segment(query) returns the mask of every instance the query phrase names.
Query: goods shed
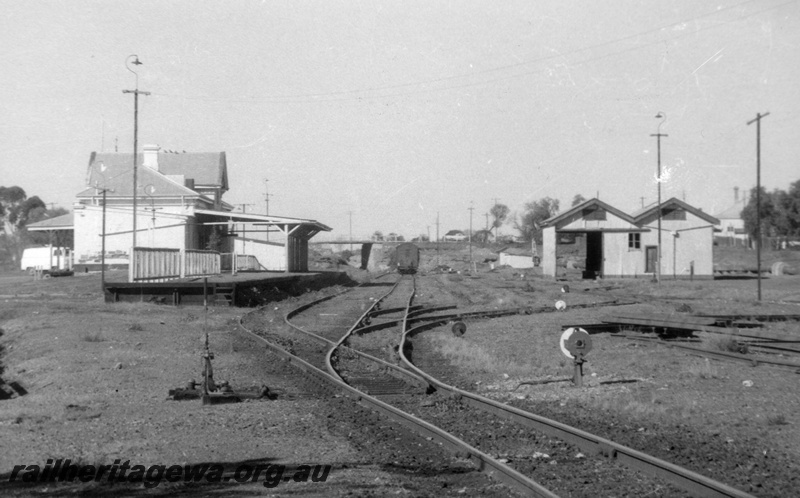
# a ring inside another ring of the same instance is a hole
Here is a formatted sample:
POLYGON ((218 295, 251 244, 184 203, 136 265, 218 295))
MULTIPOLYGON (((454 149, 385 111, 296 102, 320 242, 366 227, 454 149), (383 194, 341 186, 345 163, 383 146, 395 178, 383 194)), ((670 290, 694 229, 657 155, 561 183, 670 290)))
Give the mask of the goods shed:
MULTIPOLYGON (((658 247, 658 206, 649 207, 635 216, 626 213, 598 199, 591 199, 543 222, 543 243, 542 266, 544 275, 553 277, 557 276, 557 234, 583 234, 585 239, 585 263, 584 278, 607 278, 654 277, 656 270, 658 247)), ((674 197, 661 204, 661 274, 665 277, 713 277, 713 226, 719 223, 717 219, 674 197)))
MULTIPOLYGON (((713 250, 714 226, 720 224, 720 220, 685 202, 673 197, 661 204, 661 274, 663 278, 682 277, 713 278, 713 250)), ((636 214, 634 220, 639 227, 650 229, 642 233, 640 245, 645 252, 645 273, 652 275, 655 265, 658 242, 658 207, 654 205, 636 214)))
POLYGON ((636 225, 632 216, 596 198, 584 202, 563 213, 550 218, 543 223, 543 245, 542 264, 544 276, 556 276, 557 247, 556 240, 559 234, 583 234, 585 239, 585 262, 583 278, 593 278, 603 276, 634 274, 636 270, 635 259, 640 255, 631 253, 628 249, 628 239, 640 237, 642 232, 647 230, 636 225))

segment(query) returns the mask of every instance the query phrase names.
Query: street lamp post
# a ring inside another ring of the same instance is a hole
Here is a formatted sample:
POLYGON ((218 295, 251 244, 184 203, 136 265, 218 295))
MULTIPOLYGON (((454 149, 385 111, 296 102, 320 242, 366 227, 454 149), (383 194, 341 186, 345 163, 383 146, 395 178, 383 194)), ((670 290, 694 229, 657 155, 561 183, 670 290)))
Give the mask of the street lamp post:
MULTIPOLYGON (((133 239, 133 246, 135 249, 136 243, 137 219, 137 161, 138 139, 138 98, 139 94, 150 95, 150 92, 140 91, 138 88, 138 74, 128 65, 131 58, 135 59, 130 63, 137 66, 143 64, 139 60, 137 55, 133 54, 126 59, 126 68, 136 76, 136 86, 134 90, 123 90, 123 93, 130 93, 134 94, 134 132, 133 155, 133 225, 132 235, 133 239)), ((131 254, 131 262, 133 262, 133 254, 131 254)))
POLYGON ((657 137, 657 173, 656 178, 658 194, 657 203, 657 208, 658 212, 657 217, 657 241, 656 269, 655 276, 655 281, 660 284, 661 274, 661 248, 662 244, 661 223, 662 219, 661 198, 661 146, 660 144, 662 136, 667 137, 668 135, 660 133, 660 129, 666 119, 666 113, 660 112, 654 117, 661 120, 658 126, 658 132, 650 135, 657 137))

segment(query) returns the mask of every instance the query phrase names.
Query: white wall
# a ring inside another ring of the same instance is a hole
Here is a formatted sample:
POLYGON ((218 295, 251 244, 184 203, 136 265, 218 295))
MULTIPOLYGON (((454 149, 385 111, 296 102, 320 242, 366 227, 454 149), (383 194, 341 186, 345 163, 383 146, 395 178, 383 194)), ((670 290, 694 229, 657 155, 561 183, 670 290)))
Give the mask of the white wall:
MULTIPOLYGON (((155 212, 155 222, 151 212, 140 210, 137 219, 137 247, 160 247, 182 249, 186 249, 186 224, 192 210, 181 206, 167 207, 155 212)), ((101 206, 85 205, 74 205, 75 264, 82 260, 99 258, 102 246, 102 224, 103 211, 101 206)), ((106 253, 119 252, 128 254, 133 243, 132 227, 133 221, 131 208, 117 207, 109 204, 106 209, 105 236, 106 253)))
POLYGON ((236 237, 234 240, 234 253, 252 255, 257 258, 260 264, 268 270, 273 271, 285 271, 287 263, 287 256, 286 252, 285 241, 272 241, 259 240, 247 237, 236 237))
POLYGON ((513 268, 533 268, 534 264, 532 256, 527 256, 515 255, 499 252, 498 265, 507 265, 513 268))

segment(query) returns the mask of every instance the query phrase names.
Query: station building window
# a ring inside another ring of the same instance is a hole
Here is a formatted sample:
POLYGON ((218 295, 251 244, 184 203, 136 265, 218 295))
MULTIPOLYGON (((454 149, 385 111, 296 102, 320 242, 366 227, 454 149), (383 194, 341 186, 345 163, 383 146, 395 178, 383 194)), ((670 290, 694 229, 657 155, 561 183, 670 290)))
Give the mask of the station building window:
POLYGON ((636 250, 641 250, 641 233, 628 233, 628 247, 629 251, 636 250))

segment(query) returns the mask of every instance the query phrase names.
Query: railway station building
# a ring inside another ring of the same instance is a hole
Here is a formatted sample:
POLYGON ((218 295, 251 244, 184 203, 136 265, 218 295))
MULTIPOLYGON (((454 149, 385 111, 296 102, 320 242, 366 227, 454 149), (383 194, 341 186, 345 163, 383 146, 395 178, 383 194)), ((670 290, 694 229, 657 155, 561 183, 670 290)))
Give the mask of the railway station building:
POLYGON ((624 212, 598 199, 591 199, 543 222, 543 243, 542 266, 544 276, 558 277, 557 256, 557 238, 564 234, 582 235, 585 240, 585 261, 583 278, 651 278, 655 276, 658 250, 658 225, 659 207, 661 214, 661 249, 660 268, 662 278, 713 278, 713 245, 714 227, 719 224, 719 220, 674 197, 663 202, 658 206, 654 205, 632 215, 624 212))
MULTIPOLYGON (((241 213, 233 213, 234 207, 222 200, 229 187, 225 152, 193 153, 160 150, 158 146, 146 145, 138 156, 135 224, 137 248, 166 248, 182 250, 205 250, 211 248, 223 254, 248 255, 249 269, 292 272, 308 272, 308 240, 321 231, 330 231, 329 227, 314 220, 241 213)), ((87 188, 78 194, 73 207, 75 269, 100 264, 103 239, 105 243, 106 264, 127 263, 133 246, 134 235, 133 155, 129 153, 93 153, 90 157, 86 175, 87 188)))

